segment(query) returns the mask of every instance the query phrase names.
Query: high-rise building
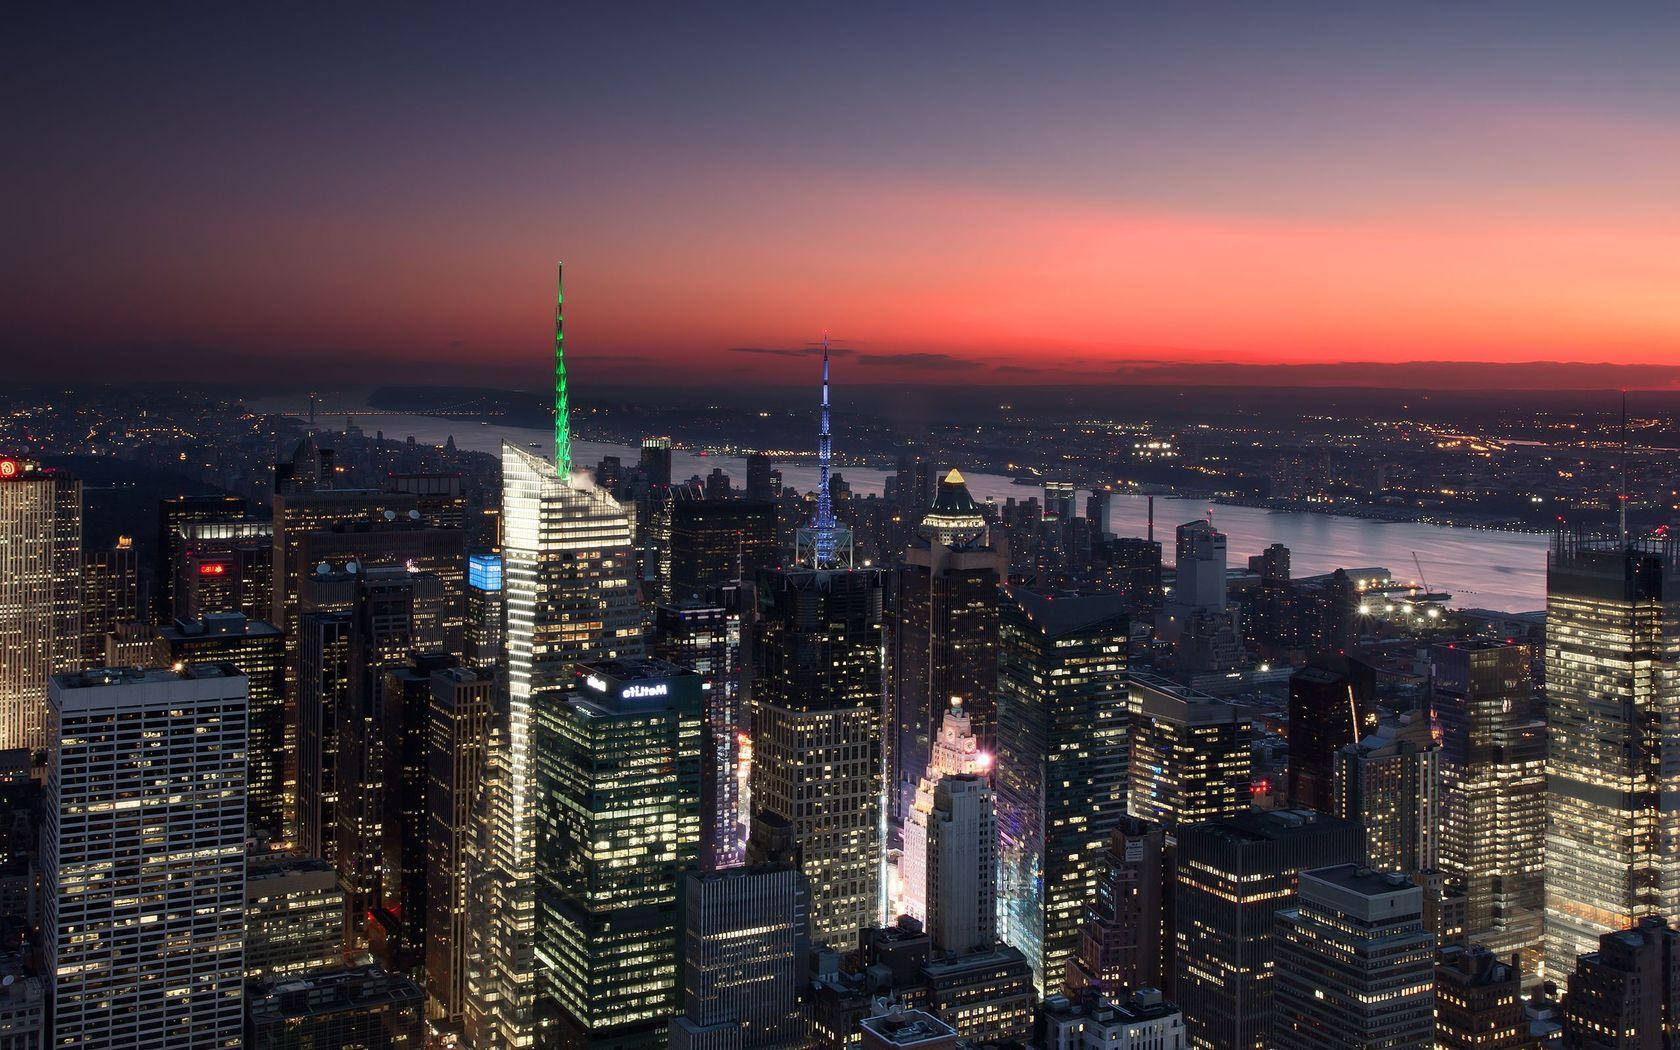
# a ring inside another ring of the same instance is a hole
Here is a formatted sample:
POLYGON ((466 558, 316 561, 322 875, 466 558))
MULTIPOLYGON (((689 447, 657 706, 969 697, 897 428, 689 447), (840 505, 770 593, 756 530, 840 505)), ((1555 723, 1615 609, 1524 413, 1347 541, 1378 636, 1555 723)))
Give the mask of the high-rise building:
MULTIPOLYGON (((235 522, 244 518, 246 506, 242 498, 228 494, 209 495, 180 495, 159 500, 156 548, 154 554, 152 588, 152 622, 165 623, 177 615, 173 588, 183 542, 183 530, 191 524, 201 522, 235 522)), ((256 617, 268 617, 270 610, 266 604, 256 617)))
POLYGON ((954 954, 992 947, 997 939, 997 828, 993 793, 985 775, 954 774, 938 781, 928 824, 927 859, 927 926, 934 948, 954 954))
POLYGON ((1529 646, 1470 639, 1432 648, 1431 711, 1441 736, 1441 870, 1464 888, 1467 935, 1500 955, 1520 952, 1524 974, 1538 975, 1541 963, 1546 821, 1546 727, 1533 681, 1529 646))
POLYGON ((44 724, 49 676, 80 667, 83 639, 82 596, 82 493, 80 481, 64 473, 12 458, 0 458, 0 749, 26 748, 38 750, 48 745, 44 724))
POLYGON ((461 475, 452 473, 394 473, 387 476, 385 487, 388 492, 414 495, 423 520, 434 527, 461 530, 466 527, 468 501, 463 487, 461 475))
POLYGON ((1385 724, 1359 742, 1343 747, 1336 757, 1332 813, 1362 827, 1366 833, 1361 863, 1375 869, 1409 874, 1438 867, 1440 822, 1440 749, 1434 742, 1430 723, 1413 711, 1385 724))
POLYGON ((1129 709, 1127 653, 1130 623, 1124 598, 1108 595, 1054 597, 1017 588, 1004 608, 1000 628, 997 755, 995 774, 1000 845, 1001 937, 1028 957, 1038 988, 1059 986, 1068 960, 1077 948, 1085 903, 1095 891, 1102 846, 1126 813, 1129 769, 1129 738, 1134 729, 1129 709))
POLYGON ((501 556, 492 554, 469 555, 465 592, 466 614, 463 660, 474 667, 492 667, 501 660, 503 645, 503 569, 501 556))
POLYGON ((83 644, 82 661, 84 666, 101 667, 106 635, 116 631, 120 625, 138 622, 142 614, 139 596, 139 578, 137 554, 131 537, 120 535, 110 547, 83 552, 83 591, 82 598, 83 644))
POLYGON ((968 716, 959 702, 946 713, 925 774, 918 785, 915 800, 902 827, 902 846, 899 857, 897 890, 889 910, 927 922, 929 881, 928 852, 929 828, 938 784, 945 776, 988 773, 991 768, 991 756, 981 751, 968 716))
POLYGON ((743 705, 743 607, 749 589, 733 584, 712 590, 704 599, 698 597, 656 606, 654 631, 650 641, 652 654, 700 674, 706 703, 702 737, 704 761, 702 865, 707 871, 738 865, 743 861, 747 816, 740 804, 742 736, 749 728, 743 705))
POLYGON ((746 460, 745 498, 749 500, 775 502, 780 496, 779 478, 773 460, 764 453, 753 452, 747 455, 746 460))
POLYGON ((1680 540, 1667 536, 1628 542, 1560 534, 1548 558, 1546 668, 1548 821, 1546 849, 1544 977, 1555 980, 1573 970, 1576 956, 1593 951, 1601 934, 1630 927, 1646 915, 1680 916, 1680 807, 1663 802, 1680 770, 1680 736, 1663 728, 1680 722, 1680 694, 1663 670, 1680 658, 1680 540))
POLYGON ((197 619, 209 613, 237 611, 254 620, 266 620, 272 613, 274 583, 273 524, 267 521, 213 520, 185 522, 178 527, 171 569, 171 617, 178 619, 197 619))
POLYGON ((1336 755, 1345 747, 1358 742, 1374 726, 1375 690, 1375 670, 1356 660, 1333 655, 1316 657, 1312 664, 1295 672, 1290 679, 1289 712, 1289 758, 1287 795, 1290 806, 1332 813, 1334 805, 1333 784, 1336 755))
POLYGON ((1397 1050, 1428 1050, 1435 1046, 1434 993, 1435 936, 1422 923, 1422 890, 1406 875, 1347 865, 1301 871, 1296 903, 1276 913, 1274 956, 1276 963, 1273 1045, 1311 1050, 1344 1050, 1349 1047, 1391 1047, 1397 1050))
POLYGON ((336 862, 338 783, 338 709, 350 701, 351 683, 350 657, 354 621, 348 607, 353 603, 357 582, 353 573, 328 571, 305 579, 298 622, 298 666, 295 710, 289 735, 295 739, 295 757, 287 764, 293 804, 287 816, 288 836, 302 854, 336 862))
POLYGON ((1134 816, 1163 825, 1170 835, 1181 827, 1237 815, 1251 809, 1253 721, 1248 710, 1240 705, 1156 677, 1135 675, 1130 684, 1133 731, 1131 737, 1129 810, 1134 816))
POLYGON ((1112 489, 1096 488, 1088 494, 1085 504, 1085 517, 1091 524, 1095 539, 1102 541, 1112 539, 1112 534, 1109 530, 1109 521, 1111 510, 1113 493, 1112 489))
POLYGON ((849 944, 860 928, 877 922, 881 913, 882 689, 882 579, 880 571, 864 569, 788 569, 761 574, 754 644, 752 800, 755 814, 761 810, 789 823, 811 891, 813 937, 837 946, 849 944))
POLYGON ((1502 958, 1486 946, 1442 946, 1435 966, 1435 1046, 1441 1050, 1539 1050, 1524 1016, 1521 965, 1517 954, 1502 958))
POLYGON ((485 760, 497 677, 492 669, 450 666, 431 674, 427 745, 427 900, 425 964, 429 1019, 442 1031, 459 1033, 465 1010, 469 904, 468 855, 473 835, 472 819, 485 760))
POLYGON ((1182 1012, 1174 1005, 1164 1000, 1159 990, 1143 988, 1114 998, 1089 991, 1075 997, 1053 996, 1043 1004, 1045 1046, 1061 1050, 1186 1050, 1191 1045, 1182 1012))
POLYGON ((809 897, 804 878, 790 858, 758 866, 687 875, 681 897, 681 1014, 671 1023, 671 1050, 790 1050, 804 1045, 805 1027, 799 1006, 809 948, 809 897))
POLYGON ((1227 608, 1227 538, 1208 521, 1198 520, 1179 525, 1176 536, 1176 574, 1174 586, 1166 601, 1160 637, 1173 642, 1197 612, 1220 613, 1227 608))
POLYGON ((667 594, 673 600, 698 597, 732 580, 752 580, 761 569, 772 567, 782 560, 776 534, 777 511, 773 503, 741 499, 685 498, 680 492, 671 507, 671 564, 667 594))
POLYGON ((502 515, 504 572, 506 707, 491 726, 492 744, 485 769, 483 816, 472 866, 473 944, 464 1028, 473 1046, 506 1050, 535 1045, 536 959, 535 773, 531 748, 533 707, 570 691, 578 663, 641 656, 644 646, 634 580, 636 560, 631 523, 618 501, 572 470, 568 392, 561 338, 561 303, 556 300, 556 449, 553 463, 505 442, 502 447, 502 515))
POLYGON ((246 680, 231 664, 193 664, 180 671, 128 669, 55 675, 50 682, 48 728, 51 745, 47 792, 51 814, 45 838, 47 972, 53 975, 52 1046, 217 1050, 241 1046, 241 1007, 244 975, 246 680))
POLYGON ((1176 851, 1174 997, 1184 1011, 1193 1047, 1256 1050, 1270 1046, 1275 973, 1273 932, 1275 912, 1294 905, 1300 871, 1355 861, 1360 833, 1354 825, 1308 810, 1255 812, 1180 829, 1176 851))
POLYGON ((1122 996, 1128 988, 1161 988, 1171 974, 1162 970, 1169 956, 1163 952, 1164 898, 1167 887, 1163 828, 1128 815, 1115 827, 1100 858, 1096 892, 1088 902, 1078 950, 1066 969, 1065 988, 1071 999, 1087 988, 1109 998, 1122 996))
POLYGON ((984 752, 996 750, 997 639, 1001 585, 1007 581, 1008 554, 990 541, 989 530, 959 473, 953 470, 939 486, 939 495, 899 565, 890 573, 886 616, 890 737, 891 828, 896 831, 909 816, 919 779, 929 767, 931 742, 953 700, 960 701, 984 752))
POLYGON ((423 993, 411 979, 372 966, 254 985, 246 1005, 245 1050, 311 1050, 328 1047, 364 1047, 382 1050, 420 1050, 424 1046, 423 993))
POLYGON ((1064 521, 1073 518, 1075 513, 1076 488, 1073 482, 1062 480, 1046 480, 1043 485, 1044 497, 1044 515, 1048 518, 1056 518, 1064 521))
POLYGON ((582 664, 577 688, 565 699, 549 699, 533 708, 532 761, 535 773, 536 954, 542 1008, 554 1008, 553 1023, 539 1026, 540 1046, 663 1047, 677 998, 678 887, 682 876, 699 868, 702 692, 699 676, 661 660, 640 658, 582 664))
POLYGON ((245 975, 248 980, 279 980, 335 968, 343 963, 344 897, 333 866, 317 858, 303 858, 282 854, 253 860, 249 865, 245 886, 245 975))
POLYGON ((1680 935, 1660 916, 1646 916, 1631 928, 1601 935, 1596 951, 1581 954, 1568 978, 1568 990, 1562 1001, 1564 1045, 1582 1050, 1667 1050, 1674 1045, 1676 1025, 1680 1023, 1680 935))
POLYGON ((1158 541, 1134 537, 1119 537, 1101 544, 1095 552, 1100 562, 1099 570, 1104 589, 1125 597, 1140 612, 1152 614, 1162 606, 1163 594, 1162 547, 1158 541))
POLYGON ((279 630, 266 622, 249 620, 240 612, 223 612, 190 621, 179 620, 157 632, 156 658, 159 663, 178 668, 198 662, 230 663, 246 676, 248 682, 247 831, 253 838, 266 838, 272 845, 285 843, 285 815, 289 793, 285 778, 284 752, 286 732, 284 694, 284 641, 279 630))

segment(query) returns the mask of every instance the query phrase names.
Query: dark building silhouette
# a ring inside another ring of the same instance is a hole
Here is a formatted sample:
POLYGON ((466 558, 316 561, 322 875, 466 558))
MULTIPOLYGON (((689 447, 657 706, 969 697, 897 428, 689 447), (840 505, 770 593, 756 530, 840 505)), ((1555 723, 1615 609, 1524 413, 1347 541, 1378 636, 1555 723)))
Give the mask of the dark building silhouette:
POLYGON ((760 570, 776 566, 781 560, 776 535, 776 507, 771 503, 740 499, 692 499, 680 494, 671 505, 669 598, 679 600, 699 596, 729 581, 753 578, 760 570))
POLYGON ((1344 747, 1361 739, 1367 728, 1374 727, 1375 705, 1375 669, 1356 660, 1338 656, 1322 656, 1291 676, 1289 702, 1289 761, 1287 795, 1290 806, 1330 813, 1334 809, 1333 782, 1336 754, 1344 747))

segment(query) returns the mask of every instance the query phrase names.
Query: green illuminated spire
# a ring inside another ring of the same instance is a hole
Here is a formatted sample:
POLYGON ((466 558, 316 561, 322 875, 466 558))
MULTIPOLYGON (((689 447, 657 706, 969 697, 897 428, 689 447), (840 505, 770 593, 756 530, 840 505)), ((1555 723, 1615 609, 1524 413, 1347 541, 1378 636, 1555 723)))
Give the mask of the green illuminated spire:
POLYGON ((569 477, 572 466, 567 379, 563 351, 563 331, 562 318, 563 296, 563 264, 557 263, 557 295, 555 319, 555 465, 561 478, 569 477))

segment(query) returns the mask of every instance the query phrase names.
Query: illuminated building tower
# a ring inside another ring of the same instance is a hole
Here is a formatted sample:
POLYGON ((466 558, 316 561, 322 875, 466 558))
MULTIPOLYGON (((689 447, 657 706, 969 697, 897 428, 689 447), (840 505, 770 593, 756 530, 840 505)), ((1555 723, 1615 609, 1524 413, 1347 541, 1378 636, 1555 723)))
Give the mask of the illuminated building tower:
POLYGON ((928 825, 926 890, 928 930, 934 949, 956 954, 994 947, 997 937, 997 829, 993 792, 984 775, 957 773, 941 778, 936 785, 928 825))
MULTIPOLYGON (((233 522, 245 518, 246 505, 242 498, 232 495, 182 495, 160 499, 152 585, 152 621, 163 624, 179 614, 173 595, 174 582, 185 528, 191 524, 201 522, 233 522)), ((272 610, 266 604, 253 618, 267 618, 272 610)))
POLYGON ((1449 946, 1441 948, 1435 968, 1435 1046, 1441 1050, 1538 1050, 1538 1043, 1532 1038, 1524 1016, 1521 966, 1517 955, 1502 958, 1484 945, 1468 946, 1449 946))
POLYGON ((1302 871, 1295 905, 1277 912, 1274 933, 1275 980, 1273 1046, 1312 1050, 1343 1050, 1350 1047, 1389 1047, 1398 1050, 1427 1050, 1435 1046, 1434 991, 1435 942, 1422 920, 1422 890, 1406 875, 1347 864, 1302 871))
POLYGON ((631 523, 615 498, 594 486, 585 472, 572 473, 567 412, 558 307, 556 314, 556 436, 566 438, 552 463, 505 442, 502 447, 502 514, 504 570, 506 707, 491 726, 494 739, 484 774, 483 826, 472 865, 472 896, 478 921, 469 922, 475 942, 464 1026, 474 1047, 512 1049, 534 1045, 537 964, 534 952, 536 931, 535 802, 531 746, 533 708, 570 690, 578 663, 641 656, 643 643, 634 579, 635 556, 631 523))
POLYGON ((754 578, 759 570, 777 565, 782 558, 776 537, 776 508, 772 503, 747 500, 690 498, 686 490, 676 494, 671 507, 671 563, 667 596, 678 601, 699 596, 729 581, 754 578))
POLYGON ((929 769, 931 741, 954 697, 960 700, 983 752, 996 750, 997 635, 1001 584, 1007 581, 1008 553, 991 543, 986 523, 959 473, 953 469, 940 484, 938 497, 897 567, 890 573, 886 611, 889 708, 892 718, 889 759, 892 829, 901 829, 915 800, 918 779, 929 769))
POLYGON ((1660 916, 1646 916, 1631 928, 1601 935, 1595 950, 1580 956, 1568 977, 1568 992, 1563 996, 1564 1045, 1583 1050, 1666 1050, 1673 1045, 1675 1029, 1680 1017, 1680 935, 1660 916))
POLYGON ((1529 646, 1472 639, 1432 648, 1431 710, 1441 738, 1441 870, 1463 887, 1466 899, 1466 928, 1469 938, 1501 955, 1521 952, 1523 972, 1538 975, 1541 960, 1546 821, 1546 727, 1532 677, 1529 646))
POLYGON ((142 612, 139 601, 138 563, 132 539, 121 535, 110 548, 83 552, 83 595, 82 599, 83 641, 82 661, 84 666, 94 667, 102 665, 106 635, 117 631, 120 625, 138 621, 142 612))
POLYGON ((1559 535, 1549 558, 1546 663, 1548 821, 1545 881, 1545 977, 1555 980, 1573 970, 1575 957, 1593 951, 1601 934, 1630 927, 1646 915, 1680 915, 1680 807, 1664 801, 1680 789, 1680 736, 1670 728, 1680 723, 1680 694, 1668 669, 1680 660, 1680 541, 1667 537, 1630 541, 1559 535))
POLYGON ((178 527, 171 583, 173 618, 195 620, 209 613, 239 612, 254 620, 266 620, 272 613, 274 559, 272 523, 264 521, 191 521, 178 527))
POLYGON ((1129 810, 1134 816, 1163 825, 1171 837, 1179 828, 1241 814, 1251 809, 1253 723, 1247 708, 1152 676, 1135 676, 1131 683, 1133 733, 1130 766, 1129 810))
POLYGON ((1067 962, 1077 950, 1085 903, 1095 891, 1102 847, 1126 813, 1131 723, 1127 686, 1128 617, 1124 600, 1115 596, 1053 597, 1018 589, 1004 609, 1000 629, 997 754, 994 773, 1000 841, 1001 937, 1028 957, 1038 989, 1060 985, 1067 962))
POLYGON ((711 592, 707 599, 697 598, 656 606, 651 649, 654 655, 694 671, 702 677, 706 716, 702 731, 704 760, 702 867, 707 870, 731 867, 743 862, 746 814, 740 806, 741 738, 747 726, 742 695, 743 661, 743 588, 731 584, 711 592))
POLYGON ((799 1007, 809 947, 809 895, 805 880, 790 856, 751 868, 687 875, 681 899, 681 966, 683 1011, 671 1025, 671 1050, 789 1050, 805 1046, 805 1026, 799 1007))
POLYGON ((1275 977, 1273 932, 1275 913, 1293 905, 1301 870, 1354 862, 1361 832, 1353 825, 1309 810, 1255 812, 1179 830, 1174 897, 1175 959, 1174 998, 1183 1010, 1194 1047, 1227 1050, 1264 1050, 1270 1043, 1275 977))
POLYGON ((991 755, 980 750, 969 716, 957 699, 945 715, 925 773, 920 779, 913 804, 903 826, 903 846, 899 858, 897 896, 892 909, 897 914, 908 915, 926 923, 928 919, 928 830, 938 784, 946 776, 990 773, 991 755))
POLYGON ((1373 869, 1410 874, 1438 867, 1440 827, 1440 749, 1433 740, 1430 724, 1416 713, 1407 713, 1338 753, 1333 781, 1333 814, 1365 829, 1365 842, 1361 863, 1373 869))
POLYGON ((1159 632, 1164 641, 1175 641, 1195 613, 1221 614, 1227 607, 1227 540, 1225 535, 1214 528, 1209 520, 1184 523, 1177 528, 1176 581, 1165 605, 1165 619, 1159 632))
POLYGON ((639 481, 636 491, 635 534, 642 575, 651 594, 663 595, 670 577, 671 561, 672 465, 672 444, 669 436, 648 436, 643 438, 638 469, 639 481))
POLYGON ((336 811, 338 799, 338 710, 348 702, 351 689, 350 658, 353 620, 348 610, 354 599, 356 581, 351 573, 340 571, 315 574, 305 581, 298 624, 299 665, 296 709, 291 734, 295 739, 295 812, 287 823, 296 825, 291 837, 301 854, 336 861, 336 811))
POLYGON ((1082 990, 1091 989, 1109 998, 1123 996, 1128 988, 1163 988, 1169 974, 1163 973, 1163 965, 1169 958, 1162 950, 1164 892, 1167 887, 1163 829, 1158 825, 1127 816, 1115 827, 1100 859, 1096 893, 1088 902, 1078 952, 1068 965, 1065 984, 1067 996, 1075 999, 1082 990))
POLYGON ((81 483, 68 475, 16 459, 0 457, 0 749, 27 748, 37 750, 47 746, 44 722, 49 676, 80 666, 83 640, 81 531, 82 527, 81 483))
POLYGON ((755 814, 762 811, 790 823, 802 870, 811 883, 813 937, 839 947, 852 943, 859 929, 877 922, 881 912, 882 678, 882 578, 878 570, 790 569, 762 573, 753 649, 755 706, 751 794, 755 814))
POLYGON ((288 799, 285 778, 284 642, 279 630, 266 622, 248 619, 239 612, 225 612, 190 621, 178 620, 157 633, 155 659, 172 668, 203 662, 226 663, 236 667, 248 680, 247 833, 272 845, 284 844, 284 815, 288 799))
POLYGON ((1072 519, 1075 513, 1076 493, 1075 485, 1069 481, 1045 480, 1044 485, 1044 514, 1046 518, 1054 518, 1064 521, 1072 519))
POLYGON ((639 658, 583 664, 576 689, 565 699, 550 697, 533 707, 532 760, 535 776, 536 957, 539 977, 539 1044, 560 1047, 663 1047, 677 998, 678 885, 681 878, 699 867, 702 691, 699 676, 661 660, 639 658))
POLYGON ((1359 661, 1337 656, 1319 656, 1312 664, 1294 673, 1290 678, 1288 798, 1292 807, 1309 808, 1328 813, 1333 811, 1333 779, 1336 754, 1344 747, 1358 742, 1374 726, 1375 670, 1359 661))
POLYGON ((332 866, 319 859, 279 854, 252 860, 247 872, 245 898, 245 975, 248 980, 282 979, 336 968, 343 964, 344 896, 332 866))
POLYGON ((466 590, 466 620, 463 658, 468 665, 476 667, 493 667, 501 660, 503 645, 503 569, 501 556, 492 554, 475 554, 468 558, 466 590))
POLYGON ((451 666, 431 674, 426 750, 427 870, 425 969, 429 1019, 442 1031, 459 1033, 465 1010, 470 886, 467 855, 472 843, 474 805, 479 793, 497 677, 492 669, 451 666))
POLYGON ((52 1046, 115 1050, 154 1045, 189 1050, 240 1048, 244 972, 246 680, 232 665, 194 664, 181 671, 128 669, 55 675, 50 684, 48 806, 52 814, 44 838, 47 951, 46 972, 53 975, 52 1046))

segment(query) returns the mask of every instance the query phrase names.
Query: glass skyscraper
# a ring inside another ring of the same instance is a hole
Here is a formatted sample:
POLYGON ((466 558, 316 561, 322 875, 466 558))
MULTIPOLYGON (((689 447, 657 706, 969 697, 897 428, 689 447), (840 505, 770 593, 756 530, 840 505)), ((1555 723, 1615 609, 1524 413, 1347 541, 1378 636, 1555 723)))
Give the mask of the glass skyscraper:
POLYGON ((10 458, 0 460, 0 749, 46 747, 44 721, 49 676, 80 666, 82 638, 82 489, 78 479, 10 458))

